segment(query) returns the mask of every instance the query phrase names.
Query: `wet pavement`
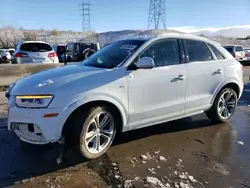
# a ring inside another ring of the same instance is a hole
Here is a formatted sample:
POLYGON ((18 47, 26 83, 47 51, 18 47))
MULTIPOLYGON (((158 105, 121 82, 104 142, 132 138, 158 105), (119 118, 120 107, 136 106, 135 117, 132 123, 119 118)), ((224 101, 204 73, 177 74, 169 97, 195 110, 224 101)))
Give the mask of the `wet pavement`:
POLYGON ((110 186, 114 187, 146 187, 167 187, 167 183, 172 187, 184 187, 239 188, 250 187, 250 92, 250 85, 247 80, 250 74, 250 68, 244 76, 246 83, 244 93, 239 103, 238 109, 229 123, 215 125, 203 114, 138 130, 121 134, 116 139, 113 145, 107 153, 99 159, 88 161, 68 151, 66 155, 66 161, 60 165, 57 165, 56 160, 58 156, 58 145, 56 144, 45 146, 35 146, 21 143, 17 137, 1 126, 5 124, 6 112, 6 100, 0 97, 0 187, 12 186, 17 187, 106 187, 110 186), (18 181, 23 183, 15 185, 18 181))

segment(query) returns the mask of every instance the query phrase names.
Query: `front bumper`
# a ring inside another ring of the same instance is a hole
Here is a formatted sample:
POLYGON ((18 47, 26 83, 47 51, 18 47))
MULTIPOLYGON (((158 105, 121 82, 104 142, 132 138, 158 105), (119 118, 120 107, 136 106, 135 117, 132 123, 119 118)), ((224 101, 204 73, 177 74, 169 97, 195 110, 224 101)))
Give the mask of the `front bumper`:
POLYGON ((63 125, 60 124, 60 114, 56 117, 44 118, 43 116, 46 114, 58 113, 58 109, 31 109, 19 108, 15 106, 9 108, 8 117, 8 130, 13 131, 16 133, 16 134, 22 141, 33 144, 39 144, 39 145, 57 142, 61 137, 61 132, 63 125))

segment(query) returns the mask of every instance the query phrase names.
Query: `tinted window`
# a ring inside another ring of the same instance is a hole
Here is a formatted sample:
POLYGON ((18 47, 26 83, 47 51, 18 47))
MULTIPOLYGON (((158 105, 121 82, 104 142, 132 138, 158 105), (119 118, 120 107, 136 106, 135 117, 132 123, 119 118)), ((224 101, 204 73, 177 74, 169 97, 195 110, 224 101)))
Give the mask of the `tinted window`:
POLYGON ((96 44, 92 43, 82 43, 81 46, 81 51, 83 51, 87 49, 91 49, 97 51, 97 47, 96 44))
POLYGON ((61 55, 62 54, 64 54, 66 50, 66 46, 58 46, 57 49, 57 53, 61 55))
POLYGON ((154 44, 144 51, 140 56, 140 58, 143 57, 151 57, 153 60, 154 58, 155 66, 158 67, 167 66, 171 65, 175 65, 180 63, 179 47, 177 39, 169 39, 159 42, 158 42, 155 44, 154 44))
POLYGON ((212 54, 211 52, 205 43, 201 41, 190 40, 186 40, 187 50, 188 50, 189 60, 190 62, 201 61, 209 61, 213 60, 212 54))
POLYGON ((233 47, 224 47, 228 52, 233 53, 234 52, 233 47))
POLYGON ((216 47, 210 44, 208 44, 211 49, 214 53, 218 60, 226 59, 224 57, 216 47))
POLYGON ((69 52, 73 52, 74 50, 74 45, 75 44, 71 43, 67 45, 67 51, 69 52))
POLYGON ((236 52, 244 51, 242 50, 244 49, 240 46, 236 46, 236 52))
POLYGON ((43 52, 52 51, 52 47, 50 45, 42 43, 25 43, 24 45, 23 43, 20 49, 20 50, 34 52, 43 52))
POLYGON ((135 52, 145 41, 143 40, 123 40, 115 42, 103 48, 90 57, 84 61, 83 60, 83 65, 88 66, 103 68, 111 68, 109 69, 116 67, 121 63, 123 62, 135 52))

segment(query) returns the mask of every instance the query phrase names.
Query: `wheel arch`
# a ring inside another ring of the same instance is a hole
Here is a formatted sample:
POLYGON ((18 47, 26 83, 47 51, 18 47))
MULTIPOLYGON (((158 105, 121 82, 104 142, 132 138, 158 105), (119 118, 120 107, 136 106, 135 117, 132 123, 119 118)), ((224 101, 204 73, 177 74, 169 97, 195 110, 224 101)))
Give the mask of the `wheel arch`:
POLYGON ((231 81, 227 82, 221 85, 216 91, 213 96, 213 98, 211 104, 215 103, 214 102, 214 101, 218 95, 222 90, 226 88, 230 88, 234 89, 236 93, 238 98, 240 97, 240 93, 241 91, 239 85, 236 81, 231 81))
POLYGON ((118 124, 118 131, 122 131, 124 127, 127 123, 127 114, 124 108, 120 103, 113 99, 107 98, 98 98, 94 99, 88 100, 84 102, 79 103, 81 104, 79 105, 72 110, 71 111, 70 115, 69 115, 64 123, 61 131, 61 135, 66 131, 67 131, 70 125, 69 123, 71 119, 81 111, 85 109, 88 109, 95 106, 106 105, 114 109, 117 113, 119 123, 118 124))

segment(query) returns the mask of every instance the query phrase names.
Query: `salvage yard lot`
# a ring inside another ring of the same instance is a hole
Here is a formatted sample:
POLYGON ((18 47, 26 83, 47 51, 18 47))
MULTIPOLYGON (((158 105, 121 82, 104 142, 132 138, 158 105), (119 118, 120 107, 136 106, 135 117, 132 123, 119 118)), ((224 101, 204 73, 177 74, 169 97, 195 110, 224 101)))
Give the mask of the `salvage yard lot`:
POLYGON ((7 101, 4 97, 4 92, 0 94, 0 187, 13 186, 18 188, 27 187, 96 187, 107 187, 111 185, 113 187, 142 187, 146 186, 151 187, 197 187, 226 188, 230 187, 237 188, 250 186, 250 159, 250 87, 249 82, 250 68, 246 66, 244 75, 245 89, 239 104, 237 111, 229 123, 215 125, 210 122, 204 114, 139 130, 124 133, 118 136, 109 151, 101 158, 90 161, 84 160, 68 150, 64 163, 57 165, 56 159, 58 158, 57 144, 46 146, 37 146, 21 144, 18 138, 13 134, 7 131, 2 125, 6 125, 7 107, 7 101))

